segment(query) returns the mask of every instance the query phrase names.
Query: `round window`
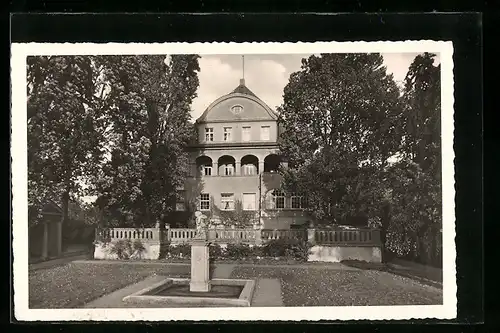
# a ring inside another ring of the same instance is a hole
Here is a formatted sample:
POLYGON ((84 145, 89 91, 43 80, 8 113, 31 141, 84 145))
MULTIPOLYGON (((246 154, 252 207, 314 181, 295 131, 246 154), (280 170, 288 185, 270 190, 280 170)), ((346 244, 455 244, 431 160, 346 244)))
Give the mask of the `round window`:
POLYGON ((242 112, 243 111, 243 107, 240 105, 236 105, 232 107, 231 106, 231 110, 234 114, 238 114, 242 112))

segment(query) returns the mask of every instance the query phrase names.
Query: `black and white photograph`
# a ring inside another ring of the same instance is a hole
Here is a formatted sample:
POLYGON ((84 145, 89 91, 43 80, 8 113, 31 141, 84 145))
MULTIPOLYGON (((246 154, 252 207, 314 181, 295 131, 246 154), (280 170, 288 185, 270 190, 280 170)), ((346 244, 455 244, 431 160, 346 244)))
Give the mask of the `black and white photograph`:
POLYGON ((450 41, 403 41, 399 42, 317 43, 12 44, 12 145, 14 288, 15 317, 24 320, 161 320, 316 320, 450 318, 456 317, 456 296, 453 140, 453 47, 450 41))

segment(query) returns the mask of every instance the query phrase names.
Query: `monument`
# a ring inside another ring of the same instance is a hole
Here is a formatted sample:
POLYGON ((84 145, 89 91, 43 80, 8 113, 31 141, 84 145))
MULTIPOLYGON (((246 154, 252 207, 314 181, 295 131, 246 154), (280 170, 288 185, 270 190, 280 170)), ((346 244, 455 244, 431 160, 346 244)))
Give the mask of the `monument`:
POLYGON ((146 304, 164 307, 174 307, 177 305, 191 305, 196 307, 225 306, 251 306, 252 298, 255 286, 255 280, 220 278, 211 279, 210 274, 209 245, 207 216, 200 212, 196 212, 196 233, 194 239, 190 242, 191 246, 191 275, 189 279, 183 278, 155 276, 156 281, 152 283, 147 287, 136 291, 129 295, 124 297, 122 301, 135 305, 142 305, 146 304))
POLYGON ((190 292, 208 292, 211 288, 209 272, 209 242, 207 236, 208 235, 207 231, 208 225, 207 220, 207 216, 198 211, 195 213, 196 221, 196 229, 197 227, 196 237, 191 242, 191 269, 190 292))

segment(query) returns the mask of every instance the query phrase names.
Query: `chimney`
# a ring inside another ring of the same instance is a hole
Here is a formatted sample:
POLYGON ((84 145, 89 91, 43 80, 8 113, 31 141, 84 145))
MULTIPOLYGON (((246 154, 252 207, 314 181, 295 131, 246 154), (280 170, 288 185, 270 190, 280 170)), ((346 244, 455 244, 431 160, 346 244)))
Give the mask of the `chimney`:
POLYGON ((245 86, 245 79, 241 78, 243 79, 240 79, 240 86, 245 86))

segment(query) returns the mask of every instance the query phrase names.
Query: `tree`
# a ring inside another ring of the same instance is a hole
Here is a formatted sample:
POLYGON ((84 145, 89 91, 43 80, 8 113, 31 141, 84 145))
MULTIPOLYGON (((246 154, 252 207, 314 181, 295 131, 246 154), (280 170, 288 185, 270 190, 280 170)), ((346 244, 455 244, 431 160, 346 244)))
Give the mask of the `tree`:
POLYGON ((280 147, 284 156, 289 162, 289 168, 281 171, 284 177, 284 186, 289 191, 307 193, 309 207, 317 219, 336 223, 365 223, 369 216, 377 213, 381 199, 379 175, 387 165, 387 161, 398 149, 400 134, 396 125, 400 113, 399 90, 391 75, 387 74, 381 54, 323 54, 303 59, 301 70, 291 75, 290 80, 284 90, 284 103, 279 109, 279 122, 283 130, 280 136, 280 147))
POLYGON ((167 63, 165 55, 148 55, 146 56, 112 56, 103 58, 106 79, 110 82, 109 96, 112 101, 109 111, 112 127, 109 136, 109 160, 103 167, 102 172, 96 180, 95 192, 98 196, 97 204, 108 212, 107 218, 113 224, 128 225, 151 225, 157 222, 163 222, 168 213, 175 208, 177 190, 183 183, 189 169, 187 153, 184 148, 191 139, 193 133, 190 118, 190 106, 199 84, 197 74, 199 70, 198 55, 173 55, 167 63))
POLYGON ((387 244, 388 249, 401 256, 410 256, 423 262, 438 264, 438 259, 440 255, 439 241, 442 222, 441 195, 440 110, 440 66, 434 66, 434 54, 425 53, 416 57, 410 66, 405 81, 405 87, 403 97, 405 108, 401 118, 401 128, 404 133, 400 152, 401 160, 390 168, 391 189, 390 202, 390 222, 388 227, 387 244))
POLYGON ((210 221, 218 220, 222 226, 226 227, 245 228, 251 227, 254 223, 258 222, 258 217, 256 211, 244 210, 243 204, 241 200, 237 200, 234 202, 234 206, 232 210, 226 209, 220 209, 217 205, 213 203, 213 198, 211 198, 211 210, 208 217, 210 221))
POLYGON ((103 113, 105 106, 97 92, 101 84, 99 70, 91 56, 31 56, 27 58, 28 122, 28 177, 29 221, 34 224, 38 221, 41 206, 50 199, 61 204, 63 212, 63 223, 67 221, 70 197, 78 194, 83 190, 81 179, 95 173, 103 154, 103 113))

